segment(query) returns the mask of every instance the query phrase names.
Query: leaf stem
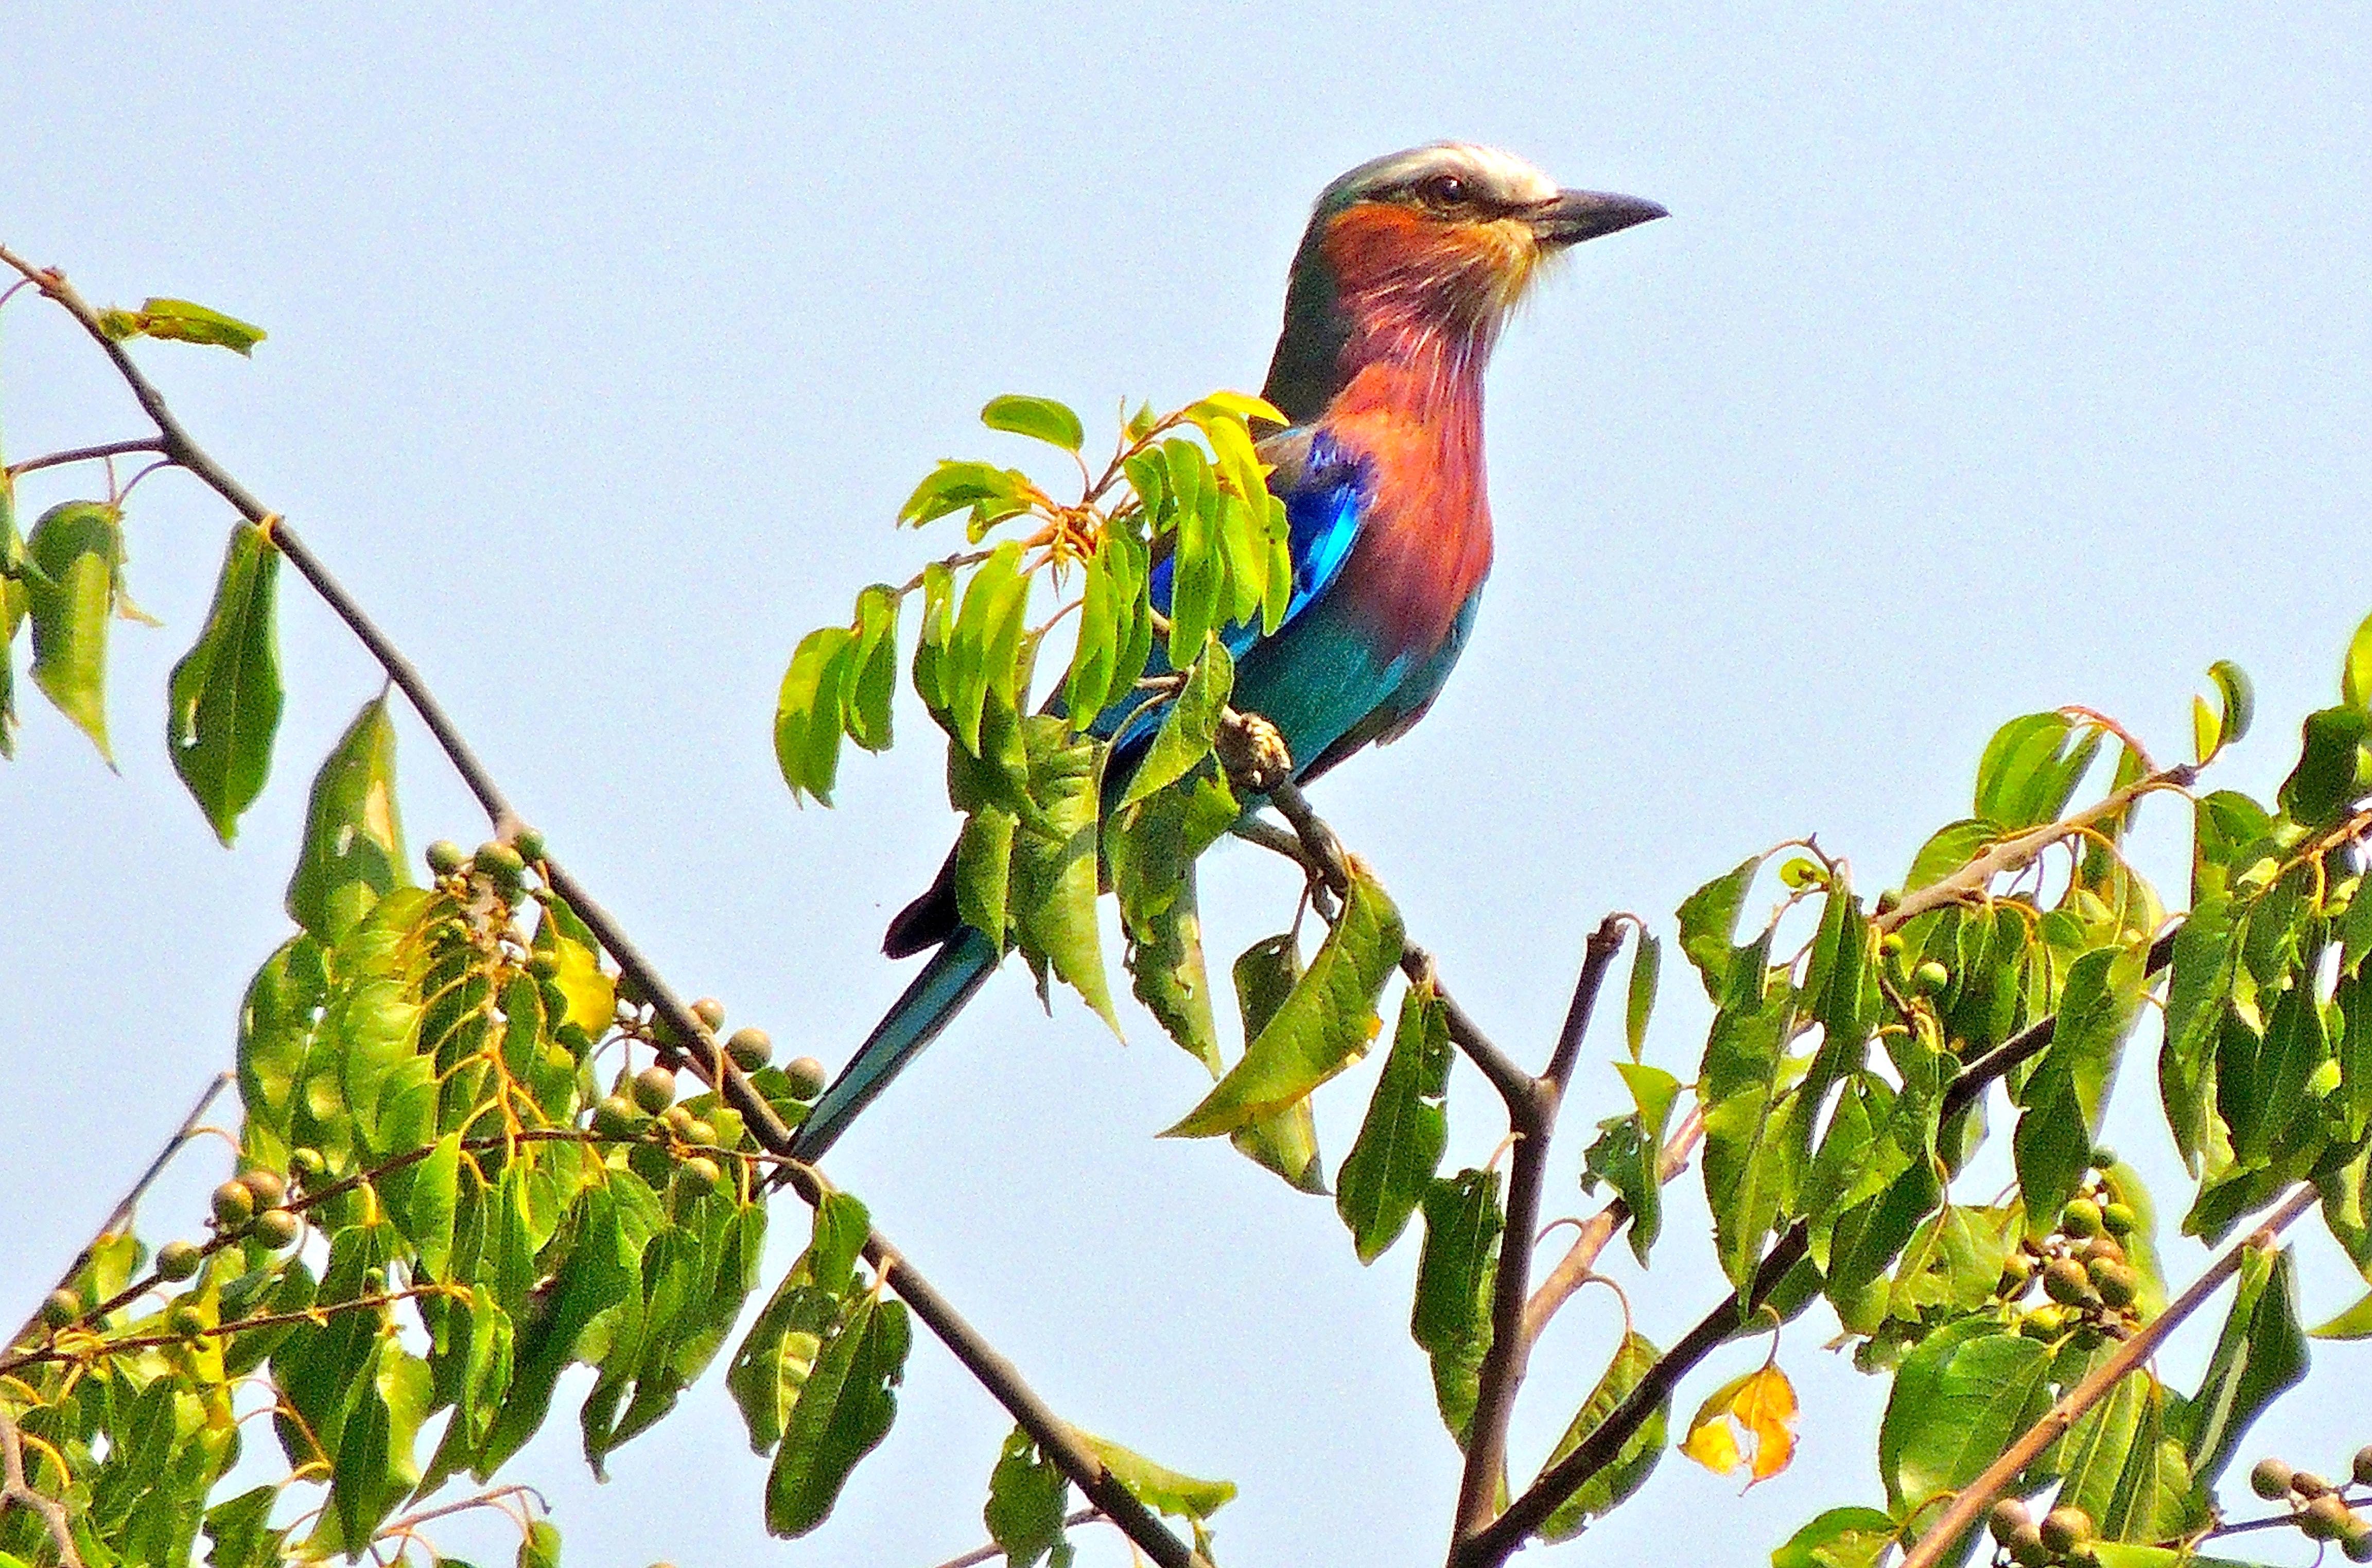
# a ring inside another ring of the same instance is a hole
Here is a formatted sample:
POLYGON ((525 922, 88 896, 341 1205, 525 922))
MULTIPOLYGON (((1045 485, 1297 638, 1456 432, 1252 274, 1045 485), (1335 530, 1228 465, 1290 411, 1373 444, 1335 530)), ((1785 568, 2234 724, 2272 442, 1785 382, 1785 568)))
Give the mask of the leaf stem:
MULTIPOLYGON (((160 437, 149 436, 101 444, 45 454, 7 466, 6 472, 11 478, 51 468, 143 452, 162 452, 166 449, 160 437)), ((21 281, 16 287, 28 286, 21 281)))

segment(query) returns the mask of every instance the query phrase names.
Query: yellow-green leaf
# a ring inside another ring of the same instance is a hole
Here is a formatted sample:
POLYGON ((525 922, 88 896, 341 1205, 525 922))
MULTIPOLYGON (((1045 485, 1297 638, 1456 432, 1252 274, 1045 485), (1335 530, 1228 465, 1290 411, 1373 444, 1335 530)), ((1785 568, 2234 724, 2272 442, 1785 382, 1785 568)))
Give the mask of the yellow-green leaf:
POLYGON ((243 521, 234 527, 208 621, 196 644, 172 671, 169 686, 168 744, 173 765, 224 843, 232 842, 238 818, 261 793, 269 772, 273 744, 283 705, 274 610, 279 553, 261 528, 243 521))

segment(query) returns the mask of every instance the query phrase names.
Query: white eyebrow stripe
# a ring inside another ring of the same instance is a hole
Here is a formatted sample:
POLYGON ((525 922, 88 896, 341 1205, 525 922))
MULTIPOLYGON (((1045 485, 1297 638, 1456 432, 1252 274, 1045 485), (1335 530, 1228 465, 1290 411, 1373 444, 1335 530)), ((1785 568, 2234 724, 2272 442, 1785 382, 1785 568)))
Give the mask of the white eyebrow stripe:
POLYGON ((1468 143, 1442 142, 1379 157, 1349 172, 1334 182, 1320 199, 1320 205, 1406 184, 1432 174, 1453 174, 1468 180, 1487 198, 1517 205, 1553 199, 1559 188, 1547 175, 1525 160, 1503 150, 1468 143))

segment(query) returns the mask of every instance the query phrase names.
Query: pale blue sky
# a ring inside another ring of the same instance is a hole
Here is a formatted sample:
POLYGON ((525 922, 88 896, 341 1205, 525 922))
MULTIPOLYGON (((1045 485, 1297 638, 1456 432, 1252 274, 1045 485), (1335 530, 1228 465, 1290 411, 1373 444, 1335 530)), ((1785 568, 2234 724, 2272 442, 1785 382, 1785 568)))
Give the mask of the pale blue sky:
MULTIPOLYGON (((2229 773, 2270 789, 2295 715, 2330 700, 2338 648, 2366 608, 2372 39, 2358 7, 1751 6, 864 7, 114 6, 17 6, 0 40, 0 237, 109 300, 186 295, 271 329, 254 361, 164 345, 142 351, 201 438, 308 536, 416 658, 517 800, 682 987, 836 1063, 905 976, 873 954, 882 922, 934 868, 950 830, 927 720, 901 711, 908 748, 846 766, 839 811, 793 810, 767 744, 773 688, 796 637, 921 554, 888 518, 932 459, 1009 453, 971 423, 994 392, 1043 391, 1094 411, 1259 382, 1307 203, 1349 164, 1440 135, 1505 145, 1567 181, 1662 200, 1672 219, 1581 250, 1507 335, 1489 394, 1498 564, 1466 663, 1424 726, 1324 782, 1317 803, 1383 874, 1464 1002, 1511 1051, 1544 1054, 1587 928, 1613 906, 1655 915, 1752 849, 1814 830, 1877 887, 1964 800, 1983 738, 2010 714, 2084 701, 2181 752, 2189 692, 2212 658, 2238 658, 2269 721, 2229 773)), ((1227 1564, 1435 1561, 1456 1482, 1405 1316, 1414 1247, 1361 1272, 1331 1214, 1217 1146, 1152 1141, 1198 1093, 1199 1071, 1134 1013, 1125 1051, 1068 1002, 1050 1023, 1006 976, 833 1156, 832 1170, 1074 1420, 1245 1492, 1217 1520, 1227 1564)), ((273 945, 309 769, 377 679, 293 578, 283 592, 291 699, 273 785, 226 854, 174 783, 159 743, 164 674, 196 632, 228 519, 185 483, 160 478, 135 498, 131 586, 166 630, 121 629, 113 685, 121 779, 37 702, 0 786, 0 1047, 16 1091, 0 1130, 1 1295, 26 1307, 228 1051, 238 993, 273 945)), ((780 1547, 758 1527, 763 1471, 714 1381, 590 1485, 569 1405, 514 1469, 552 1498, 576 1562, 930 1564, 970 1546, 1004 1421, 940 1351, 918 1346, 898 1428, 816 1538, 780 1547)), ((1822 1352, 1820 1311, 1785 1339, 1808 1409, 1797 1468, 1747 1496, 1671 1458, 1641 1500, 1556 1561, 1754 1562, 1822 1505, 1873 1499, 1876 1385, 1822 1352)), ((0 319, 0 428, 13 455, 138 431, 92 354, 23 300, 0 319)), ((1518 1423, 1518 1454, 1538 1454, 1586 1391, 1618 1326, 1593 1292, 1545 1343, 1518 1423)), ((1691 1177, 1649 1282, 1630 1284, 1643 1330, 1667 1343, 1714 1295, 1691 1177)), ((1291 882, 1241 848, 1215 857, 1205 897, 1222 956, 1282 922, 1291 882)), ((414 725, 404 729, 404 800, 414 843, 483 830, 414 725)), ((2283 1452, 2330 1466, 2372 1434, 2341 1413, 2366 1357, 2319 1350, 2328 1419, 2290 1411, 2283 1452)), ((2112 1138, 2163 1174, 2144 1029, 2112 1138)), ((1453 1095, 1453 1158, 1484 1158, 1502 1122, 1471 1074, 1453 1095)), ((1650 1051, 1686 1074, 1703 1022, 1675 973, 1650 1051)), ((1320 1103, 1329 1165, 1350 1143, 1372 1066, 1320 1103)), ((158 1193, 151 1224, 193 1223, 211 1165, 158 1193)), ((2353 1281, 2312 1241, 2309 1312, 2336 1310, 2353 1281)), ((1585 1072, 1569 1133, 1618 1102, 1603 1067, 1585 1072)), ((1570 1136, 1546 1212, 1576 1211, 1570 1136)), ((1084 1534, 1083 1563, 1125 1561, 1110 1532, 1084 1534)), ((2159 811, 2155 864, 2179 880, 2180 854, 2159 811)), ((805 1235, 785 1208, 773 1268, 805 1235)))

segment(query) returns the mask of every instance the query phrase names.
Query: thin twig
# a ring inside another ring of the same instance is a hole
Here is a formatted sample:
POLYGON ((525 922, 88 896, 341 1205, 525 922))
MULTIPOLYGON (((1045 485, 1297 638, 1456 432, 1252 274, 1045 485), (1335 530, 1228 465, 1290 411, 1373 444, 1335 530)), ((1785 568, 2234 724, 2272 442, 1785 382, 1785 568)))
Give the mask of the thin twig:
MULTIPOLYGON (((980 1564, 991 1562, 1006 1556, 1003 1547, 992 1543, 947 1561, 936 1568, 976 1568, 980 1564)), ((1063 1519, 1062 1526, 1066 1529, 1100 1520, 1104 1517, 1099 1509, 1089 1507, 1074 1511, 1063 1519)))
MULTIPOLYGON (((1626 1201, 1618 1195, 1587 1220, 1576 1222, 1578 1233, 1564 1257, 1543 1276, 1525 1308, 1524 1332, 1528 1342, 1536 1342, 1552 1317, 1589 1278, 1605 1249, 1634 1217, 1626 1201)), ((1659 1183, 1669 1183, 1683 1171, 1703 1132, 1703 1108, 1692 1106, 1665 1142, 1659 1161, 1659 1183)))
POLYGON ((61 1568, 84 1568, 74 1540, 68 1512, 62 1502, 38 1491, 29 1482, 24 1467, 22 1434, 6 1402, 0 1402, 0 1515, 12 1505, 22 1506, 42 1518, 56 1548, 61 1568))
POLYGON ((11 478, 51 468, 141 452, 163 452, 166 447, 159 437, 148 436, 101 444, 45 454, 9 465, 5 471, 11 478))
MULTIPOLYGON (((200 1122, 216 1097, 231 1083, 232 1074, 224 1072, 211 1080, 176 1131, 76 1256, 61 1277, 56 1289, 67 1288, 89 1262, 100 1239, 111 1234, 129 1219, 139 1201, 172 1158, 194 1136, 200 1122)), ((38 1307, 9 1342, 12 1346, 28 1341, 42 1327, 42 1311, 38 1307)))
POLYGON ((2227 1250, 2157 1318, 2124 1342, 1980 1475, 1958 1493, 1906 1555, 1901 1568, 1934 1568, 2024 1469, 2147 1357, 2234 1272, 2249 1251, 2269 1249, 2280 1233, 2318 1201, 2318 1189, 2310 1181, 2296 1187, 2256 1230, 2227 1250))
MULTIPOLYGON (((198 447, 122 345, 107 336, 90 308, 56 270, 37 268, 0 245, 0 261, 21 273, 77 320, 107 355, 159 432, 162 451, 262 528, 401 690, 501 836, 514 836, 522 823, 509 802, 411 663, 281 518, 198 447)), ((1203 1561, 1125 1488, 994 1349, 876 1228, 866 1242, 865 1254, 881 1276, 1066 1474, 1134 1542, 1164 1568, 1193 1568, 1203 1561)), ((773 1154, 791 1154, 791 1133, 610 917, 564 869, 546 859, 543 876, 684 1041, 696 1071, 742 1113, 754 1137, 773 1154)), ((831 1189, 819 1171, 795 1162, 787 1166, 790 1184, 812 1205, 831 1189)))
POLYGON ((1546 1074, 1526 1083, 1526 1092, 1507 1104, 1516 1145, 1507 1192, 1502 1245, 1492 1288, 1492 1338, 1479 1367, 1476 1403, 1468 1425, 1467 1452, 1453 1527, 1453 1544, 1487 1525, 1504 1481, 1509 1423, 1531 1350, 1525 1330, 1531 1252, 1550 1144, 1558 1116, 1562 1087, 1573 1066, 1606 974, 1623 940, 1625 927, 1618 917, 1609 916, 1588 938, 1572 1001, 1546 1074))

